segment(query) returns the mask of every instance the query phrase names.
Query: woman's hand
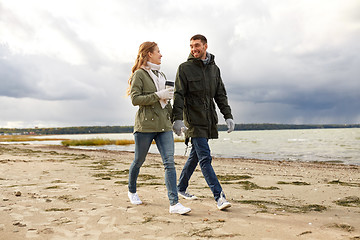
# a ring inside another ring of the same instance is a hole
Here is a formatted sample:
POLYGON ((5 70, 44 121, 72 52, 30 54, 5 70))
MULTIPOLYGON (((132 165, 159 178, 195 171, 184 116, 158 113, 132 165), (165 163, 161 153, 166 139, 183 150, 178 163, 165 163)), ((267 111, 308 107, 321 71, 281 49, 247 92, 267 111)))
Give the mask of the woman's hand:
POLYGON ((161 99, 169 100, 173 98, 174 94, 174 88, 166 88, 168 89, 164 89, 157 92, 155 92, 157 96, 161 99))

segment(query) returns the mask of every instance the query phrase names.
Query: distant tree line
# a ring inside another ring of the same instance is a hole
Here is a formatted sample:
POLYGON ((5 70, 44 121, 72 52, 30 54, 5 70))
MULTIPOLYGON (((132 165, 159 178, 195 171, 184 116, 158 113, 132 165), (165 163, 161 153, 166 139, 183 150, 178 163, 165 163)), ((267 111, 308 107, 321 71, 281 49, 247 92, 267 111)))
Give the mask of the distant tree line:
MULTIPOLYGON (((109 133, 133 133, 133 126, 83 126, 79 127, 74 127, 52 128, 0 128, 0 135, 9 134, 17 134, 50 135, 70 134, 109 133)), ((274 124, 265 123, 261 124, 235 124, 235 130, 270 130, 293 129, 318 129, 341 128, 360 128, 360 124, 274 124)), ((225 125, 218 125, 218 131, 227 131, 227 126, 225 125)))
POLYGON ((10 128, 0 128, 0 134, 12 134, 17 133, 33 135, 48 135, 71 134, 85 134, 108 133, 129 133, 133 132, 133 126, 83 126, 79 127, 73 127, 51 128, 10 128))
MULTIPOLYGON (((340 128, 360 128, 360 124, 278 124, 264 123, 262 124, 236 124, 235 126, 235 130, 270 130, 301 129, 319 129, 340 128)), ((221 131, 225 131, 227 130, 227 126, 225 125, 218 125, 218 130, 221 131)))

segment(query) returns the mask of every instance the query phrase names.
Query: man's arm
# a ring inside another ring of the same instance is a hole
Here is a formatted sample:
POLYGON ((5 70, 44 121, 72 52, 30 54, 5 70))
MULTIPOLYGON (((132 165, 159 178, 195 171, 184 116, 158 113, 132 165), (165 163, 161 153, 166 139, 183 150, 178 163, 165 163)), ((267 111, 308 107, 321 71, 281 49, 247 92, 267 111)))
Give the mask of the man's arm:
POLYGON ((174 97, 174 101, 172 115, 172 120, 173 122, 177 120, 183 120, 183 119, 184 97, 186 92, 186 81, 185 83, 186 77, 184 73, 183 73, 181 65, 180 65, 177 71, 175 82, 174 97))
POLYGON ((216 87, 216 93, 214 99, 220 111, 223 115, 225 120, 228 119, 233 119, 233 117, 231 113, 231 109, 228 103, 227 93, 223 82, 221 78, 220 71, 219 69, 219 75, 218 84, 216 87))
POLYGON ((174 132, 179 136, 181 136, 181 132, 185 132, 187 129, 183 122, 183 118, 184 98, 187 87, 186 89, 186 82, 185 80, 186 78, 181 69, 181 65, 180 65, 177 72, 176 76, 174 94, 174 101, 172 114, 173 128, 174 132))

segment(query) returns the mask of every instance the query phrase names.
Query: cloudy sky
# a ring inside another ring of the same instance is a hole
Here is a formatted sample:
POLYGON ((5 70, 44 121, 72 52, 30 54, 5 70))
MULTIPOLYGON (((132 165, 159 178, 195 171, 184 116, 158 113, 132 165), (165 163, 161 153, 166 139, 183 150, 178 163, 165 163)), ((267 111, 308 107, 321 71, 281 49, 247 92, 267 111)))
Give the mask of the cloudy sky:
POLYGON ((136 109, 125 95, 128 77, 140 44, 145 41, 157 41, 163 55, 162 69, 169 79, 174 79, 179 64, 186 60, 189 53, 189 37, 200 32, 208 38, 208 51, 214 54, 228 92, 229 100, 236 123, 312 123, 360 123, 360 1, 356 0, 250 0, 229 0, 225 1, 203 0, 151 0, 101 0, 0 0, 0 127, 51 127, 109 125, 133 125, 136 109))

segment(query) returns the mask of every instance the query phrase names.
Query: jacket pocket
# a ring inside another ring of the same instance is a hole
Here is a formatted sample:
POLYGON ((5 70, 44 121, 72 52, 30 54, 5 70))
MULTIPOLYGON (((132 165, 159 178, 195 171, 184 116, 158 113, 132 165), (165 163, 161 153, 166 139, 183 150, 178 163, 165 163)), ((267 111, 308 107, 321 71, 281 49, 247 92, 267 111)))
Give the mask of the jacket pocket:
POLYGON ((148 106, 141 106, 138 111, 136 118, 136 120, 137 124, 143 128, 148 128, 152 126, 153 119, 154 117, 153 111, 149 108, 152 108, 148 106))
POLYGON ((189 92, 195 92, 201 91, 205 90, 203 89, 204 87, 202 83, 202 79, 199 75, 199 77, 193 77, 188 79, 188 88, 189 92))
POLYGON ((207 126, 208 124, 207 116, 207 112, 203 106, 204 105, 188 105, 186 108, 186 116, 188 123, 192 125, 203 126, 207 126))
POLYGON ((147 106, 144 106, 144 121, 153 121, 155 116, 155 114, 154 107, 151 105, 147 106))

